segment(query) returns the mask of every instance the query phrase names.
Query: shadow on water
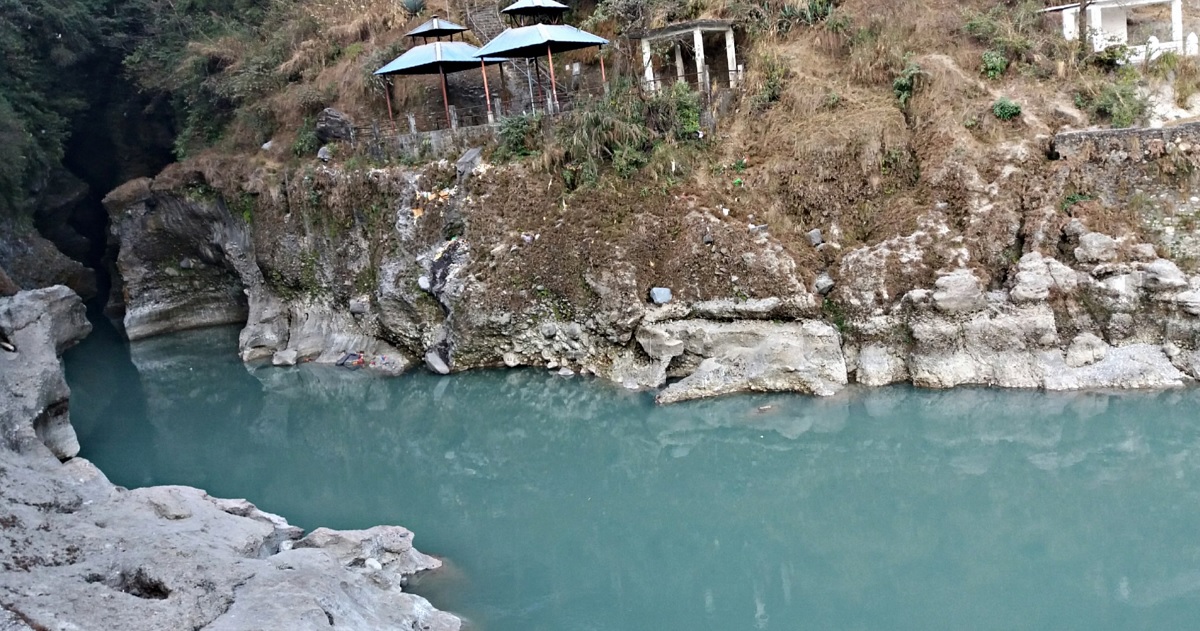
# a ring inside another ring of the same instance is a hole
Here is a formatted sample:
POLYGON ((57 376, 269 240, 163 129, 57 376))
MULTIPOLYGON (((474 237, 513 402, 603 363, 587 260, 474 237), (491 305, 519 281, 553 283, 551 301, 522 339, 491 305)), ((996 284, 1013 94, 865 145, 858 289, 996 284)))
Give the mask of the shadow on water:
POLYGON ((419 372, 392 380, 330 367, 245 368, 233 354, 237 331, 209 329, 122 347, 90 339, 67 358, 84 452, 119 484, 186 483, 222 496, 244 497, 305 527, 361 528, 378 523, 400 523, 416 531, 419 548, 450 560, 448 571, 420 578, 417 591, 488 630, 541 629, 1142 629, 1187 628, 1200 613, 1200 484, 1200 430, 1194 421, 1200 390, 1129 394, 989 390, 850 389, 832 398, 754 394, 657 408, 649 394, 532 370, 475 372, 443 378, 419 372))

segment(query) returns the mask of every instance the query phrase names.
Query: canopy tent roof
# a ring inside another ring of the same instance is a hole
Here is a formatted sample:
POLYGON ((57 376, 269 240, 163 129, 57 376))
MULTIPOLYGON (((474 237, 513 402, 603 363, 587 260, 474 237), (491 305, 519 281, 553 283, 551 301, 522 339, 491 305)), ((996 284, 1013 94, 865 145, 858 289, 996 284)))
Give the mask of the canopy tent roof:
POLYGON ((492 56, 501 56, 513 58, 533 58, 545 55, 548 49, 554 52, 563 52, 608 44, 609 40, 568 25, 556 25, 536 24, 534 25, 507 29, 477 52, 475 57, 492 56))
POLYGON ((503 9, 501 13, 512 15, 525 15, 555 13, 564 13, 568 11, 569 7, 561 3, 554 0, 517 0, 517 1, 503 9))
POLYGON ((413 37, 417 37, 434 38, 448 36, 467 31, 467 28, 435 16, 428 21, 409 32, 406 36, 413 37))
MULTIPOLYGON (((405 75, 436 74, 440 72, 450 73, 480 67, 481 57, 477 54, 480 49, 464 42, 433 42, 412 48, 384 66, 375 71, 374 75, 383 75, 398 74, 405 75)), ((481 58, 484 64, 502 63, 508 59, 489 56, 481 58)))

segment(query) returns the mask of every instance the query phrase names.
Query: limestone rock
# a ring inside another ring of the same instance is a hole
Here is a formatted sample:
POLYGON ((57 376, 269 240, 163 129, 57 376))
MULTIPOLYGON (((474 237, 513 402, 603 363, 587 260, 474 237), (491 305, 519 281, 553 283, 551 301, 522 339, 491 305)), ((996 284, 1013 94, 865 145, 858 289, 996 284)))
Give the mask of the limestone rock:
POLYGON ((1117 256, 1117 244, 1116 240, 1105 234, 1094 232, 1088 232, 1079 237, 1079 246, 1073 251, 1078 262, 1085 263, 1101 263, 1115 260, 1117 256))
POLYGON ((456 631, 462 624, 455 616, 435 610, 424 598, 404 592, 401 587, 413 573, 437 567, 438 562, 412 548, 412 533, 395 525, 341 533, 321 529, 296 543, 303 531, 243 500, 217 500, 198 489, 174 486, 126 490, 113 486, 92 464, 76 456, 61 465, 62 445, 43 444, 35 431, 49 407, 59 406, 58 416, 69 429, 65 385, 57 355, 89 330, 80 298, 63 286, 0 298, 0 327, 18 341, 18 353, 0 353, 0 465, 4 478, 0 491, 6 541, 20 541, 18 549, 0 544, 12 571, 0 572, 0 589, 5 595, 0 628, 111 629, 142 631, 203 628, 208 630, 283 629, 313 630, 333 628, 456 631), (13 626, 12 615, 26 622, 13 626))
POLYGON ((438 374, 445 375, 450 373, 450 368, 448 364, 437 349, 430 349, 424 356, 425 365, 430 370, 438 374))
POLYGON ((1057 340, 1054 312, 1044 303, 1019 307, 999 307, 998 313, 990 310, 976 313, 964 321, 934 314, 917 315, 909 321, 913 340, 908 366, 914 386, 944 388, 967 384, 1032 388, 1041 386, 1043 373, 1038 354, 1046 340, 1057 340))
POLYGON ((857 360, 856 382, 860 384, 873 387, 903 382, 909 379, 909 375, 906 362, 898 350, 886 345, 877 343, 866 344, 859 352, 857 360))
POLYGON ((939 277, 935 283, 936 289, 933 294, 933 301, 938 310, 947 313, 962 313, 974 311, 981 309, 984 303, 982 290, 979 281, 969 269, 960 269, 939 277))
POLYGON ((768 319, 785 316, 795 312, 794 306, 776 296, 758 299, 737 300, 728 298, 696 302, 691 305, 691 317, 707 319, 768 319))
POLYGON ((1043 355, 1043 361, 1045 378, 1044 387, 1048 390, 1065 390, 1111 388, 1154 388, 1177 387, 1183 385, 1186 376, 1173 365, 1158 345, 1142 344, 1133 344, 1109 348, 1102 359, 1091 364, 1075 367, 1068 366, 1061 355, 1055 352, 1048 352, 1043 355))
POLYGON ((1108 345, 1104 340, 1091 333, 1086 332, 1077 335, 1066 352, 1065 359, 1067 366, 1074 368, 1089 365, 1101 360, 1106 356, 1108 345))
POLYGON ((63 285, 21 292, 12 297, 0 298, 0 328, 18 351, 0 353, 0 449, 11 449, 21 453, 42 453, 43 448, 58 459, 71 458, 79 452, 79 443, 67 417, 69 389, 58 366, 57 355, 86 336, 91 329, 80 297, 63 285))
POLYGON ((1075 291, 1077 284, 1076 272, 1055 259, 1046 257, 1035 251, 1023 255, 1019 262, 1015 285, 1010 293, 1011 300, 1017 304, 1043 301, 1048 298, 1053 289, 1062 294, 1069 294, 1075 291))
POLYGON ((814 282, 813 290, 818 294, 823 296, 828 295, 835 285, 835 283, 828 273, 821 273, 814 282))
POLYGON ((272 358, 272 364, 276 366, 295 366, 298 360, 298 352, 294 349, 285 349, 275 353, 272 358))
POLYGON ((674 358, 686 353, 697 367, 694 372, 660 392, 657 399, 661 404, 744 391, 788 391, 825 396, 837 393, 847 382, 846 365, 841 350, 841 337, 835 328, 817 320, 782 324, 746 321, 725 323, 702 320, 683 320, 645 325, 638 331, 638 339, 647 355, 665 365, 674 358))
POLYGON ((1200 316, 1200 291, 1194 290, 1192 291, 1182 292, 1175 297, 1175 302, 1187 313, 1193 315, 1200 316))
POLYGON ((1142 271, 1144 275, 1143 286, 1150 291, 1170 291, 1188 288, 1188 282, 1187 278, 1174 262, 1161 258, 1153 261, 1145 266, 1142 271))
MULTIPOLYGON (((146 183, 135 180, 109 194, 104 201, 111 223, 110 231, 118 247, 117 266, 121 288, 114 288, 109 307, 111 311, 124 314, 125 334, 132 340, 190 328, 246 322, 251 310, 246 290, 264 282, 254 261, 251 237, 244 222, 215 199, 190 199, 172 194, 141 190, 146 183), (177 266, 180 259, 185 257, 195 262, 193 269, 181 271, 177 266)), ((284 344, 275 344, 263 357, 283 348, 284 344)), ((192 177, 186 174, 164 173, 164 177, 192 177)), ((269 311, 268 307, 255 304, 256 312, 269 311)))
POLYGON ((671 302, 672 298, 672 293, 669 288, 659 287, 655 287, 650 290, 650 301, 657 305, 662 305, 671 302))
POLYGON ((326 108, 317 115, 315 123, 315 132, 318 139, 322 144, 341 140, 350 140, 353 136, 353 124, 347 115, 340 111, 333 108, 326 108))

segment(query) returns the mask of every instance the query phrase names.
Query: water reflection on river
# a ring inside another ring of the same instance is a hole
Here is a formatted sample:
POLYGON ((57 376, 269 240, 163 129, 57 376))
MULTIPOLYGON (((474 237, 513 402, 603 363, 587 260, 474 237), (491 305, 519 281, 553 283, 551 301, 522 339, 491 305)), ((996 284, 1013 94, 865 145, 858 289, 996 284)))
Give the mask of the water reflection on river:
POLYGON ((248 370, 235 359, 236 331, 208 330, 160 338, 126 348, 102 331, 68 355, 68 377, 74 391, 72 412, 85 452, 119 485, 190 484, 222 496, 243 496, 306 527, 354 528, 396 522, 415 530, 420 549, 449 559, 451 570, 419 582, 416 590, 488 630, 812 629, 1185 629, 1200 617, 1200 390, 1120 394, 988 390, 851 389, 830 399, 758 394, 656 408, 651 397, 597 381, 527 370, 477 372, 445 378, 419 373, 392 380, 330 367, 248 370))

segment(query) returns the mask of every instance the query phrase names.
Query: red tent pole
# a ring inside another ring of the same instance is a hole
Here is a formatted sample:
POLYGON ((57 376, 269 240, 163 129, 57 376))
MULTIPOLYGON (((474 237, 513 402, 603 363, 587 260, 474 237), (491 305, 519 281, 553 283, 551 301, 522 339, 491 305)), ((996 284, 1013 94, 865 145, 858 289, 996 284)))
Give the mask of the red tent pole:
POLYGON ((554 105, 556 110, 558 107, 558 103, 556 87, 556 82, 554 70, 554 66, 550 46, 548 43, 547 45, 548 63, 550 70, 551 85, 554 105))
POLYGON ((389 118, 394 128, 395 125, 394 116, 392 106, 390 99, 390 94, 392 87, 391 79, 387 79, 385 83, 385 99, 386 99, 389 116, 389 118))
POLYGON ((493 116, 492 105, 490 97, 490 92, 488 84, 488 80, 486 70, 486 62, 481 58, 481 68, 483 76, 483 80, 485 91, 485 96, 489 118, 490 120, 493 116))
POLYGON ((444 67, 439 64, 439 72, 441 80, 443 97, 444 101, 446 121, 449 128, 451 125, 450 112, 449 110, 446 79, 444 71, 444 67))

